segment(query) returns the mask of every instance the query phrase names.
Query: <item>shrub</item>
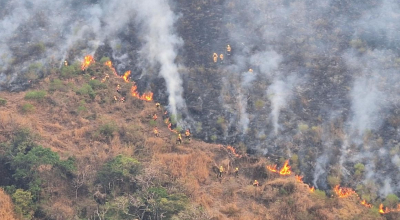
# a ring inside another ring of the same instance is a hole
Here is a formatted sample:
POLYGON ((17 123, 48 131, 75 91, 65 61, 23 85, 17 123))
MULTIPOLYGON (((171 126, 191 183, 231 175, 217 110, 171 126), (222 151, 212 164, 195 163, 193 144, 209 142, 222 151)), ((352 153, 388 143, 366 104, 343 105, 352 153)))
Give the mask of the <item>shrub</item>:
POLYGON ((75 92, 79 95, 87 95, 92 99, 94 99, 96 94, 92 88, 89 84, 85 84, 75 92))
POLYGON ((79 74, 81 70, 80 68, 80 64, 79 63, 75 63, 75 64, 67 66, 62 65, 64 66, 61 69, 61 77, 66 78, 71 78, 79 74))
POLYGON ((7 102, 7 100, 2 98, 0 98, 0 106, 5 106, 7 102))
POLYGON ((298 128, 300 132, 306 132, 309 128, 309 126, 307 124, 301 123, 299 125, 298 123, 298 128))
POLYGON ((113 123, 106 123, 102 125, 101 125, 99 129, 99 133, 105 137, 108 138, 112 138, 113 136, 113 134, 117 129, 116 125, 113 123))
POLYGON ((22 112, 25 113, 30 113, 35 111, 35 107, 31 104, 30 103, 26 103, 22 105, 21 108, 22 112))
POLYGON ((41 90, 37 91, 33 91, 29 92, 26 93, 24 98, 28 100, 39 100, 39 101, 43 99, 46 95, 47 93, 45 91, 41 90))
POLYGON ((98 80, 94 79, 95 80, 91 80, 90 79, 89 84, 91 87, 91 88, 95 90, 100 89, 106 89, 107 87, 107 85, 98 80))
POLYGON ((396 206, 399 200, 399 198, 394 194, 388 194, 383 203, 385 207, 389 207, 392 208, 396 206))
POLYGON ((140 168, 140 164, 137 160, 127 156, 123 155, 119 155, 114 158, 108 162, 104 164, 101 170, 99 171, 98 176, 98 181, 103 184, 106 185, 116 180, 121 180, 128 183, 130 178, 135 176, 140 173, 139 172, 140 168))
POLYGON ((15 205, 15 209, 16 213, 25 219, 32 219, 34 211, 34 204, 33 204, 31 192, 22 190, 23 189, 17 189, 13 195, 12 196, 13 201, 15 205))
POLYGON ((330 175, 327 177, 328 184, 332 187, 336 187, 335 186, 340 184, 340 178, 336 176, 330 175))
POLYGON ((316 189, 313 194, 313 195, 319 199, 326 199, 326 195, 325 191, 320 190, 316 189))
POLYGON ((66 90, 65 86, 64 86, 62 81, 58 79, 54 79, 50 84, 49 87, 49 91, 64 91, 66 90))
POLYGON ((105 56, 103 56, 100 60, 99 62, 102 63, 104 63, 110 60, 110 58, 105 56))

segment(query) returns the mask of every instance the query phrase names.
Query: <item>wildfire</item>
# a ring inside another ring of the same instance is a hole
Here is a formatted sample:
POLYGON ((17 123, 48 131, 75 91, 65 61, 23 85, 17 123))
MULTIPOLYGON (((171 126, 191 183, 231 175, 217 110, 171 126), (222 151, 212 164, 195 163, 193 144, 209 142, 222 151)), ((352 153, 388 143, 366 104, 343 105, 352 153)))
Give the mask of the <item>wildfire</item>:
POLYGON ((171 128, 172 124, 170 122, 168 125, 168 129, 173 132, 175 133, 179 133, 171 128))
POLYGON ((122 77, 123 78, 125 82, 129 82, 128 76, 129 77, 131 73, 130 69, 129 71, 126 71, 122 77))
POLYGON ((304 177, 296 175, 295 177, 298 182, 303 182, 302 179, 304 177))
POLYGON ((354 192, 351 188, 340 187, 339 185, 336 185, 334 188, 335 193, 340 197, 338 198, 344 198, 349 196, 353 194, 355 194, 355 190, 354 192))
POLYGON ((386 207, 387 208, 383 209, 383 204, 380 204, 379 208, 379 212, 382 214, 389 213, 390 212, 388 208, 386 207))
POLYGON ((137 91, 137 87, 134 83, 133 86, 131 88, 131 94, 132 96, 137 98, 141 100, 148 101, 152 101, 153 99, 153 94, 152 92, 148 92, 143 94, 140 96, 139 92, 137 91))
POLYGON ((310 188, 309 187, 310 192, 314 192, 315 190, 314 186, 310 188))
POLYGON ((289 161, 287 160, 286 160, 284 165, 279 172, 276 167, 277 167, 277 165, 271 166, 267 166, 267 169, 271 171, 272 172, 279 173, 281 175, 290 175, 291 173, 291 169, 290 171, 291 167, 288 165, 289 161))
POLYGON ((231 151, 232 154, 239 158, 243 157, 242 156, 242 155, 237 154, 235 149, 231 146, 227 146, 227 149, 231 151))
POLYGON ((277 165, 276 164, 273 166, 267 166, 267 169, 271 171, 272 172, 278 173, 277 168, 276 170, 277 165))
POLYGON ((88 55, 84 57, 84 60, 81 67, 82 71, 89 67, 91 63, 94 63, 95 62, 93 56, 89 55, 88 55))
POLYGON ((360 203, 364 206, 370 208, 372 207, 372 205, 367 203, 366 200, 362 200, 360 203))
POLYGON ((284 165, 282 169, 281 169, 279 173, 282 175, 289 175, 291 174, 291 170, 289 169, 292 168, 288 165, 289 161, 287 160, 286 160, 284 165))
POLYGON ((117 72, 116 72, 115 68, 114 68, 111 60, 109 60, 105 62, 104 65, 108 66, 113 72, 114 74, 118 76, 117 72))

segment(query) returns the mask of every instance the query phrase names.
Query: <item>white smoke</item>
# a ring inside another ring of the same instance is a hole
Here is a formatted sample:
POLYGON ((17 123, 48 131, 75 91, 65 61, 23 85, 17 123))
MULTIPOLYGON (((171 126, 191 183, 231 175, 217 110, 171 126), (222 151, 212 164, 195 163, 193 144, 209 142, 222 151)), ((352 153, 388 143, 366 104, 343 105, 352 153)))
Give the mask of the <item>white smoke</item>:
POLYGON ((293 75, 292 76, 287 78, 284 80, 276 79, 269 87, 267 91, 268 97, 270 99, 271 103, 271 117, 274 131, 274 135, 278 135, 279 125, 278 123, 279 119, 280 111, 286 107, 287 105, 288 100, 289 100, 293 93, 293 86, 296 81, 296 77, 297 76, 293 75))
POLYGON ((162 0, 152 0, 150 1, 138 1, 136 11, 137 9, 137 22, 142 24, 142 32, 145 43, 140 53, 151 65, 153 68, 160 64, 160 70, 159 74, 165 79, 168 94, 169 106, 170 111, 173 115, 177 115, 177 109, 181 109, 185 107, 185 103, 182 96, 183 91, 182 80, 178 71, 178 67, 175 61, 177 54, 177 49, 183 45, 183 40, 174 33, 174 24, 177 18, 166 1, 162 0))

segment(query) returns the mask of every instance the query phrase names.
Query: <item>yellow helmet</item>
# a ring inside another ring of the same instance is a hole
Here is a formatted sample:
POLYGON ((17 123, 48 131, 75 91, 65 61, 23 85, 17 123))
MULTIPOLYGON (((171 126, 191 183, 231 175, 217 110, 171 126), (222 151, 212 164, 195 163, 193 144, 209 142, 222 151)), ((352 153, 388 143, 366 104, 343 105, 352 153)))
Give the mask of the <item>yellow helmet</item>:
POLYGON ((236 170, 238 170, 238 167, 236 167, 236 170))
POLYGON ((224 166, 221 165, 220 167, 222 168, 224 166))

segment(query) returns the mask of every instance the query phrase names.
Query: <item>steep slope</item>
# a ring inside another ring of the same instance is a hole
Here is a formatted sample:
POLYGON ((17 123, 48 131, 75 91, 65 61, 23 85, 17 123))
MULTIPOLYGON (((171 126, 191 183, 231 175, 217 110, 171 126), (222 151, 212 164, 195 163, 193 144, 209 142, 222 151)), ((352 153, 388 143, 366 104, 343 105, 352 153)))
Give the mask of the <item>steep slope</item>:
MULTIPOLYGON (((328 198, 323 191, 310 192, 309 186, 296 180, 294 174, 284 176, 268 171, 267 166, 276 163, 263 157, 246 155, 246 149, 242 147, 235 152, 225 146, 184 139, 182 144, 176 144, 177 131, 184 129, 175 124, 179 116, 170 116, 174 130, 161 118, 165 110, 157 108, 154 102, 141 100, 132 96, 133 84, 114 74, 113 70, 99 62, 92 65, 83 72, 78 68, 70 75, 65 75, 66 67, 55 71, 42 81, 34 83, 31 90, 17 93, 1 92, 0 97, 8 101, 0 107, 0 141, 4 143, 15 142, 16 133, 21 129, 28 129, 32 135, 32 141, 59 154, 61 159, 74 158, 76 169, 72 174, 59 174, 50 167, 44 165, 32 168, 32 172, 38 172, 41 179, 39 196, 34 201, 38 208, 34 210, 36 219, 70 219, 75 217, 91 219, 246 219, 393 219, 397 213, 380 215, 377 208, 370 209, 361 205, 358 197, 354 195, 344 198, 340 198, 332 192, 328 198), (217 178, 218 166, 226 168, 222 178, 217 178), (239 167, 239 178, 234 177, 234 167, 239 167), (159 137, 154 136, 153 129, 158 126, 159 137), (251 184, 257 179, 261 184, 257 188, 251 184), (157 121, 152 118, 155 113, 158 117, 157 121), (137 170, 130 170, 137 165, 137 170)), ((6 145, 1 145, 2 158, 6 156, 6 145)), ((11 179, 14 174, 3 174, 11 179)), ((5 173, 5 164, 0 170, 5 173)), ((4 188, 8 182, 1 182, 4 188)))

